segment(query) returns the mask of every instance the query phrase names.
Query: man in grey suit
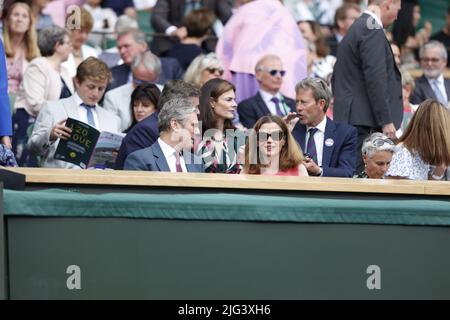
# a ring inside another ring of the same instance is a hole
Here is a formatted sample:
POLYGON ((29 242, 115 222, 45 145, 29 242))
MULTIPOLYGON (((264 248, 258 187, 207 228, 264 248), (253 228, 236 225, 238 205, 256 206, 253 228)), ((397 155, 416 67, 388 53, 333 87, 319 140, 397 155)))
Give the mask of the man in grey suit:
POLYGON ((413 104, 419 104, 425 100, 430 98, 438 101, 446 107, 449 105, 450 97, 450 79, 444 79, 443 73, 447 63, 447 51, 443 44, 437 41, 431 41, 423 46, 420 51, 420 61, 423 75, 415 81, 415 89, 410 99, 413 104))
POLYGON ((178 98, 167 101, 160 111, 158 117, 158 123, 160 135, 156 142, 149 147, 133 152, 125 159, 124 170, 159 171, 174 172, 204 172, 204 166, 201 158, 193 155, 190 151, 192 148, 195 131, 198 130, 198 122, 196 108, 191 100, 178 98))
POLYGON ((107 84, 111 79, 111 73, 106 64, 97 58, 89 57, 78 66, 76 75, 74 79, 75 85, 75 92, 73 96, 55 101, 47 101, 44 105, 39 113, 30 139, 28 145, 31 153, 43 157, 42 167, 65 168, 80 168, 70 163, 54 159, 54 154, 60 139, 66 139, 70 137, 71 129, 64 125, 68 117, 73 118, 86 123, 101 131, 106 131, 119 134, 120 120, 117 116, 98 106, 98 102, 101 98, 106 88, 107 84))
MULTIPOLYGON (((360 150, 365 137, 374 132, 379 131, 391 138, 395 138, 396 129, 400 128, 403 115, 401 74, 395 62, 391 47, 383 29, 395 21, 401 5, 401 0, 369 0, 369 7, 353 24, 344 38, 339 45, 332 81, 332 89, 335 98, 333 115, 335 121, 351 124, 358 129, 358 150, 360 150)), ((360 152, 357 162, 357 172, 362 171, 364 165, 360 152)))
MULTIPOLYGON (((232 14, 232 1, 228 0, 158 0, 153 9, 153 12, 151 18, 151 23, 156 32, 159 33, 164 34, 164 36, 154 36, 151 46, 151 50, 156 54, 160 56, 165 54, 173 45, 178 40, 183 40, 187 35, 187 29, 182 24, 184 17, 189 11, 203 7, 208 9, 213 12, 224 26, 232 14)), ((206 46, 212 51, 214 51, 215 43, 214 42, 206 46)))

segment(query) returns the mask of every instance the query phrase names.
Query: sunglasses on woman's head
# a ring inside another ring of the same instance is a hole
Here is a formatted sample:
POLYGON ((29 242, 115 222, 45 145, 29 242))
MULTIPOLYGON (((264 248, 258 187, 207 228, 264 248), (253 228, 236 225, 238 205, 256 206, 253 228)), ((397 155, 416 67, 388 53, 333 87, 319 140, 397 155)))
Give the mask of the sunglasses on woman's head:
POLYGON ((378 138, 373 141, 374 146, 379 147, 383 146, 386 143, 390 145, 394 145, 394 143, 391 139, 387 138, 387 139, 378 138))

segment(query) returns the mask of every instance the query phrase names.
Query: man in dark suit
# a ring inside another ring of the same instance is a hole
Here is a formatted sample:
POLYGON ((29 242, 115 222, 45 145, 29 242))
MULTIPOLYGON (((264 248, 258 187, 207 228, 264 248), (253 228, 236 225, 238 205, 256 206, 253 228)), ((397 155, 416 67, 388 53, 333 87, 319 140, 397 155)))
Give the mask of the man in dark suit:
MULTIPOLYGON (((382 28, 389 26, 396 18, 401 4, 401 0, 369 0, 369 7, 353 24, 344 38, 339 45, 332 81, 334 99, 334 110, 333 115, 336 122, 348 123, 356 127, 358 131, 358 150, 360 150, 365 137, 371 133, 378 131, 382 132, 391 139, 395 138, 396 129, 400 128, 403 114, 401 75, 393 56, 391 47, 382 28)), ((362 171, 363 163, 360 151, 357 161, 357 171, 362 171)))
POLYGON ((348 3, 343 5, 336 10, 334 19, 335 29, 331 35, 327 39, 327 44, 330 49, 330 54, 336 57, 337 53, 337 49, 338 45, 346 34, 353 23, 360 15, 360 9, 358 5, 352 3, 348 3))
POLYGON ((159 171, 178 172, 204 172, 204 166, 201 158, 194 156, 191 152, 195 130, 198 130, 198 119, 195 105, 190 100, 184 99, 172 99, 165 104, 163 109, 159 112, 158 121, 160 136, 150 147, 133 152, 126 159, 124 167, 125 170, 159 171))
MULTIPOLYGON (((161 36, 155 35, 152 42, 151 47, 153 52, 160 56, 164 55, 177 41, 182 40, 187 36, 187 32, 186 28, 182 26, 184 16, 192 10, 204 7, 210 9, 224 26, 232 14, 232 1, 228 0, 158 0, 153 9, 151 20, 151 24, 156 32, 165 35, 161 36)), ((207 46, 210 51, 214 51, 215 45, 215 41, 207 46)))
POLYGON ((255 73, 260 89, 256 95, 240 102, 238 107, 239 120, 245 128, 252 128, 258 119, 263 116, 270 115, 277 115, 283 118, 291 112, 295 112, 295 101, 282 95, 279 91, 282 85, 285 72, 283 68, 281 59, 275 55, 265 55, 257 63, 255 67, 255 73))
POLYGON ((445 106, 448 106, 450 99, 450 80, 444 78, 443 73, 447 63, 447 51, 443 44, 437 41, 431 41, 423 46, 420 51, 420 56, 421 68, 423 72, 423 75, 415 81, 415 89, 410 99, 413 104, 419 104, 425 100, 430 98, 438 101, 445 106))
POLYGON ((296 84, 296 106, 299 120, 292 131, 294 137, 302 149, 305 153, 306 158, 304 164, 310 176, 345 177, 352 177, 355 171, 357 148, 357 129, 349 125, 337 123, 325 116, 331 100, 331 93, 324 80, 317 78, 307 78, 296 84))
MULTIPOLYGON (((153 114, 139 122, 129 131, 123 140, 116 160, 115 170, 122 170, 127 156, 135 151, 149 147, 159 138, 158 119, 159 111, 153 112, 153 114)), ((198 107, 199 101, 200 90, 192 84, 179 80, 174 81, 169 81, 165 86, 158 102, 158 110, 161 110, 164 105, 169 101, 178 98, 190 99, 194 105, 198 107)))
MULTIPOLYGON (((123 64, 110 68, 114 79, 108 87, 107 91, 131 82, 132 78, 130 66, 135 56, 148 50, 148 46, 145 33, 139 30, 132 29, 118 36, 117 43, 119 53, 123 61, 123 64)), ((163 85, 169 80, 177 79, 181 79, 183 75, 183 69, 177 60, 173 58, 160 58, 161 62, 161 72, 159 77, 156 81, 156 83, 163 85)))

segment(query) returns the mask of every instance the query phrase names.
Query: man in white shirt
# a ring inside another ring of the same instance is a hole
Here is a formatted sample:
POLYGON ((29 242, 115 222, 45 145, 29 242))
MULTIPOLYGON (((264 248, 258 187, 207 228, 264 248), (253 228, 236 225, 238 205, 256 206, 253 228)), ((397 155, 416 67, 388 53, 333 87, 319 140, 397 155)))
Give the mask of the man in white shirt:
POLYGON ((75 86, 75 92, 73 96, 55 101, 47 101, 42 108, 36 120, 32 134, 28 144, 30 152, 43 157, 42 167, 69 168, 80 168, 70 163, 54 159, 54 154, 60 139, 66 139, 70 137, 71 129, 64 125, 68 117, 79 120, 88 124, 100 131, 106 131, 114 133, 119 133, 120 119, 116 116, 108 111, 98 106, 98 102, 102 97, 108 83, 111 79, 111 73, 106 64, 97 58, 89 57, 78 66, 76 77, 74 78, 75 86))
POLYGON ((198 122, 196 108, 191 100, 176 98, 165 103, 158 116, 158 123, 160 135, 156 142, 149 147, 133 152, 125 159, 124 170, 159 171, 174 172, 204 172, 204 166, 201 158, 193 155, 190 151, 192 148, 194 135, 198 127, 198 122))
POLYGON ((417 79, 415 83, 415 89, 411 97, 411 102, 414 104, 419 104, 425 100, 430 98, 438 101, 447 108, 450 100, 450 80, 444 78, 443 73, 447 63, 447 50, 441 42, 435 41, 431 41, 422 47, 419 54, 420 58, 421 68, 423 72, 423 76, 417 79))
POLYGON ((238 107, 239 121, 247 128, 252 128, 258 119, 263 116, 270 115, 277 115, 281 117, 285 117, 291 112, 295 112, 295 101, 281 94, 280 91, 285 73, 281 59, 275 55, 265 55, 256 63, 255 70, 256 78, 259 84, 260 88, 256 95, 239 103, 238 107))
POLYGON ((347 177, 352 177, 355 171, 357 147, 357 130, 353 126, 335 122, 326 116, 326 112, 330 104, 331 98, 331 93, 325 81, 319 78, 307 78, 296 84, 296 106, 299 119, 292 131, 294 137, 304 152, 306 157, 304 164, 310 176, 347 177))

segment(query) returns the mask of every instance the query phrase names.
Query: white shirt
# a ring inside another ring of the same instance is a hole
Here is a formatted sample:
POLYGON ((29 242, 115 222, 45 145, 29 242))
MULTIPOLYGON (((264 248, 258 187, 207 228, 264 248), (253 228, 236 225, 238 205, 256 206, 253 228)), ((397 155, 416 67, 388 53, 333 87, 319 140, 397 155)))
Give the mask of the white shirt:
MULTIPOLYGON (((172 172, 177 172, 176 167, 176 159, 175 154, 177 151, 172 147, 166 143, 160 138, 158 138, 157 142, 158 142, 161 148, 169 167, 171 173, 172 172)), ((184 159, 181 155, 180 158, 180 164, 183 172, 187 172, 186 164, 185 163, 184 159)))
POLYGON ((271 94, 260 89, 259 92, 262 98, 269 110, 272 115, 277 115, 275 102, 271 101, 272 97, 276 97, 280 100, 279 106, 284 115, 286 115, 286 111, 284 107, 283 96, 279 93, 278 92, 275 96, 271 94))
MULTIPOLYGON (((313 135, 314 139, 316 148, 317 156, 317 165, 322 168, 323 151, 324 139, 324 135, 327 121, 327 117, 325 116, 323 120, 315 127, 319 130, 313 135)), ((308 143, 309 137, 310 135, 308 131, 309 129, 314 127, 307 126, 307 132, 305 144, 305 150, 308 143)), ((305 152, 309 152, 307 149, 305 152)))
POLYGON ((380 28, 384 28, 383 25, 383 24, 381 20, 377 15, 372 12, 368 10, 365 10, 367 11, 362 12, 367 14, 374 18, 378 25, 382 27, 380 28))
MULTIPOLYGON (((439 89, 444 98, 447 102, 449 101, 446 90, 444 80, 443 74, 441 74, 438 78, 434 79, 431 79, 427 78, 428 81, 434 93, 434 86, 433 82, 436 81, 439 89)), ((448 105, 443 105, 446 106, 448 105)))
MULTIPOLYGON (((83 102, 83 101, 76 92, 75 92, 73 96, 78 107, 79 120, 87 124, 88 124, 87 111, 87 109, 83 106, 80 105, 85 102, 83 102)), ((93 114, 95 124, 95 128, 101 132, 101 128, 100 124, 96 110, 96 108, 99 108, 99 106, 97 103, 95 108, 91 109, 93 114)))

